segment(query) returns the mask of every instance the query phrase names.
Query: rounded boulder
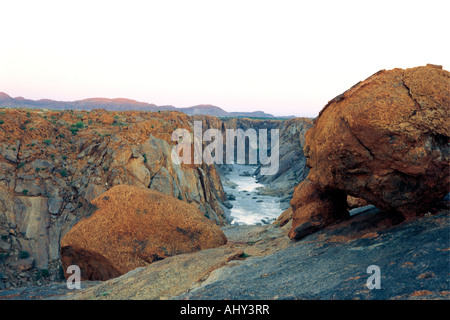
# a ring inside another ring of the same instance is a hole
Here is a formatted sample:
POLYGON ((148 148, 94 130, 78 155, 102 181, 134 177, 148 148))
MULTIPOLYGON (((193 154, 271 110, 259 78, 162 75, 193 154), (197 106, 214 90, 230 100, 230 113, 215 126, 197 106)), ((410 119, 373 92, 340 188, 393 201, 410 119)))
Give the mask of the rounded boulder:
POLYGON ((91 216, 78 222, 61 240, 61 257, 64 270, 70 265, 76 265, 81 268, 81 280, 105 280, 119 276, 136 268, 145 266, 155 261, 179 254, 195 252, 201 250, 220 246, 226 244, 227 240, 221 229, 210 220, 206 218, 202 212, 192 205, 156 191, 137 186, 118 185, 92 200, 92 204, 98 208, 91 216))

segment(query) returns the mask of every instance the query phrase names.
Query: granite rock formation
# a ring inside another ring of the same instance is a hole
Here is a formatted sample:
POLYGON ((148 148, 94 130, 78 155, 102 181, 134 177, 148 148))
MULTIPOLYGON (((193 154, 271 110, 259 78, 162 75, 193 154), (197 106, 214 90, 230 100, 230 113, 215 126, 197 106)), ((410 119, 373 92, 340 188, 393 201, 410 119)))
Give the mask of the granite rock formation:
POLYGON ((209 220, 194 206, 178 199, 141 186, 117 185, 93 200, 92 204, 98 208, 91 216, 78 222, 61 240, 61 256, 63 267, 66 268, 71 265, 78 265, 81 270, 82 280, 105 280, 116 277, 134 269, 171 256, 184 253, 189 253, 220 246, 226 243, 226 237, 216 224, 209 220))
POLYGON ((90 202, 113 186, 125 184, 147 187, 194 205, 206 216, 219 225, 226 225, 227 221, 222 203, 226 197, 214 166, 204 165, 177 165, 172 162, 170 154, 172 146, 171 134, 177 127, 192 130, 191 117, 179 112, 110 112, 100 109, 89 111, 66 110, 62 111, 15 109, 0 109, 0 263, 2 270, 3 283, 8 287, 19 286, 32 282, 58 280, 63 274, 60 261, 60 240, 80 219, 90 216, 94 209, 90 202), (25 259, 32 259, 32 268, 21 273, 12 264, 25 259))
MULTIPOLYGON (((312 182, 318 193, 327 198, 333 193, 336 201, 341 203, 346 200, 347 195, 362 199, 382 210, 407 218, 426 212, 449 192, 450 180, 449 170, 450 102, 450 73, 439 66, 427 65, 428 66, 406 69, 382 70, 354 86, 328 103, 314 122, 314 127, 307 132, 304 150, 310 170, 308 180, 312 182)), ((296 192, 291 202, 293 210, 293 225, 289 236, 296 238, 305 235, 302 225, 311 216, 318 216, 309 210, 310 200, 306 197, 309 193, 296 192), (303 231, 298 234, 295 230, 303 231)), ((316 227, 323 227, 346 216, 346 210, 339 206, 342 212, 333 212, 333 218, 328 210, 322 212, 321 222, 316 227)), ((302 182, 310 188, 309 182, 302 182)))

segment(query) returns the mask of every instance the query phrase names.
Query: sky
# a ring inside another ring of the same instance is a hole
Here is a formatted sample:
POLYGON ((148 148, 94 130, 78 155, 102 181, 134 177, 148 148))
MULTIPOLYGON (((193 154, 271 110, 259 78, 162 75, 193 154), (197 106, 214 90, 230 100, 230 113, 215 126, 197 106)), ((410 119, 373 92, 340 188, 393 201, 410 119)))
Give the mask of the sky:
POLYGON ((383 1, 349 1, 225 0, 188 0, 67 1, 8 1, 0 0, 0 91, 15 97, 20 96, 30 99, 49 99, 69 101, 95 97, 116 98, 127 98, 159 105, 186 107, 202 104, 216 105, 227 111, 250 111, 261 110, 275 115, 316 116, 328 101, 381 69, 408 68, 430 63, 443 65, 446 70, 450 69, 449 13, 450 1, 383 1))

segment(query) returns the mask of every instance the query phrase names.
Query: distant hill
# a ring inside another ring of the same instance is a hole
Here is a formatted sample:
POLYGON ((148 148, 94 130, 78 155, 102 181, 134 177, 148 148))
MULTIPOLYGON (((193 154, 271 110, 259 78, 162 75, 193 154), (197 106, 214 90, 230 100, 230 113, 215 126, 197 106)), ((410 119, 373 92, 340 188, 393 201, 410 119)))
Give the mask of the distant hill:
POLYGON ((167 106, 163 107, 158 107, 157 105, 128 99, 119 98, 115 99, 99 98, 92 98, 74 101, 58 101, 47 99, 33 100, 22 98, 24 97, 13 98, 5 93, 0 92, 0 107, 21 108, 46 109, 54 109, 58 110, 73 109, 81 110, 104 109, 111 111, 136 110, 154 111, 163 110, 173 110, 177 108, 173 107, 167 106))
MULTIPOLYGON (((120 98, 113 99, 103 98, 92 98, 74 101, 57 101, 48 99, 32 100, 21 97, 13 98, 6 93, 0 92, 0 107, 15 108, 48 109, 61 110, 72 109, 81 110, 104 109, 110 111, 122 111, 129 110, 150 111, 154 112, 159 110, 164 111, 168 110, 173 111, 180 111, 190 115, 208 115, 220 117, 244 117, 267 118, 275 118, 273 114, 268 114, 262 111, 246 112, 228 112, 219 107, 211 105, 200 105, 184 108, 178 108, 170 105, 160 106, 130 99, 120 98)), ((278 118, 293 118, 296 116, 288 116, 286 117, 275 117, 278 118)))
MULTIPOLYGON (((181 111, 189 115, 210 115, 220 117, 248 117, 269 118, 274 118, 275 116, 271 114, 268 114, 262 111, 246 112, 228 112, 224 110, 219 107, 211 105, 199 105, 186 108, 178 108, 175 110, 181 111)), ((286 118, 290 118, 295 116, 285 117, 286 118)))

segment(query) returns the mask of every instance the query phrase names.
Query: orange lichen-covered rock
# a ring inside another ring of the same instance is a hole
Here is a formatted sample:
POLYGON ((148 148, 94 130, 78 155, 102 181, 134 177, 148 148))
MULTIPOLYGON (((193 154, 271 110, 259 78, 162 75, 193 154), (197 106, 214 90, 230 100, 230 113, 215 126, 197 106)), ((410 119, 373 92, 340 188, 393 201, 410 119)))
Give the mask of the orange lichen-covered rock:
MULTIPOLYGON (((450 73, 439 66, 427 65, 427 66, 408 69, 383 70, 362 81, 328 103, 323 109, 314 123, 314 127, 306 132, 304 152, 307 159, 307 164, 311 169, 308 177, 321 190, 332 192, 340 190, 351 196, 363 199, 382 210, 398 213, 404 216, 425 212, 438 200, 442 199, 449 191, 450 180, 449 169, 450 103, 450 73)), ((303 209, 301 204, 294 212, 294 219, 303 209)), ((293 222, 293 230, 297 227, 293 222)))
POLYGON ((349 217, 347 209, 346 196, 344 192, 337 190, 333 192, 322 191, 319 186, 307 178, 295 188, 291 204, 293 213, 292 227, 288 235, 292 239, 299 239, 311 233, 328 225, 333 222, 349 217))
POLYGON ((178 254, 194 252, 204 249, 220 246, 226 243, 227 239, 219 227, 209 220, 195 207, 187 203, 153 190, 136 186, 120 185, 112 188, 93 200, 92 204, 98 208, 92 216, 77 223, 61 240, 61 255, 63 266, 76 265, 80 266, 83 280, 104 280, 118 276, 136 268, 148 265, 154 261, 178 254))

